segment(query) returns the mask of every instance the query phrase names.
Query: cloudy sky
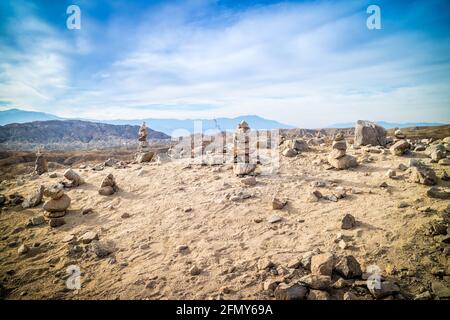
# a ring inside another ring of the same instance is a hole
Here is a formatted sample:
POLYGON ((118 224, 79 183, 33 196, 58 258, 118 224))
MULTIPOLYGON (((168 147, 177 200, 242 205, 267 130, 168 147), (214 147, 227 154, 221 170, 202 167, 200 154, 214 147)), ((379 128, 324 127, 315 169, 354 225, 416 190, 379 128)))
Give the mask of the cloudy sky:
POLYGON ((76 1, 37 1, 3 0, 0 4, 0 110, 15 108, 47 112, 61 116, 99 119, 164 118, 200 118, 233 117, 245 114, 253 114, 302 127, 317 127, 363 119, 402 122, 418 121, 450 123, 450 5, 447 0, 395 1, 364 0, 320 1, 223 1, 219 0, 177 1, 76 1), (376 3, 381 9, 382 30, 370 30, 366 27, 367 7, 376 3), (66 9, 73 3, 81 8, 81 30, 68 30, 66 26, 66 9))

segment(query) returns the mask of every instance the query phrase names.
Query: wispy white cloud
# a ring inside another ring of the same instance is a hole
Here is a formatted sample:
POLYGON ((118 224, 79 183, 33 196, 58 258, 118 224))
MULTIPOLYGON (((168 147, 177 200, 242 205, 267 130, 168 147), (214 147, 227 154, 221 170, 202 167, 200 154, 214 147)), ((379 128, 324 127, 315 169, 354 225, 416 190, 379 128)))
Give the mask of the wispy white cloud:
POLYGON ((436 39, 421 30, 385 26, 381 31, 368 31, 365 26, 366 13, 361 1, 331 2, 310 2, 303 4, 282 4, 252 7, 239 10, 216 10, 210 2, 165 4, 142 13, 137 17, 114 17, 101 24, 87 14, 82 31, 73 38, 36 18, 20 27, 17 36, 21 49, 9 49, 7 57, 21 57, 19 63, 5 62, 0 65, 4 74, 0 80, 0 95, 20 107, 39 108, 66 116, 102 118, 173 117, 180 118, 234 116, 245 114, 256 114, 303 127, 319 127, 335 122, 351 121, 361 118, 396 121, 449 121, 450 79, 449 39, 436 39), (28 37, 20 36, 29 33, 42 40, 33 48, 26 44, 28 37), (31 29, 27 24, 38 25, 31 29))

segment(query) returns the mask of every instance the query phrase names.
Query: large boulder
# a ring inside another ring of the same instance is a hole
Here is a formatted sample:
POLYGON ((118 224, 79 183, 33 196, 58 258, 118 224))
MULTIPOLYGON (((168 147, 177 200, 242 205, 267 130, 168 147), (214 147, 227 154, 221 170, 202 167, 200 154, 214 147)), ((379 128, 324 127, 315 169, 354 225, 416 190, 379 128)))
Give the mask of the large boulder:
POLYGON ((382 127, 372 122, 360 120, 358 120, 355 129, 355 135, 354 144, 355 146, 370 145, 374 146, 378 145, 385 146, 387 142, 386 139, 386 130, 382 127))

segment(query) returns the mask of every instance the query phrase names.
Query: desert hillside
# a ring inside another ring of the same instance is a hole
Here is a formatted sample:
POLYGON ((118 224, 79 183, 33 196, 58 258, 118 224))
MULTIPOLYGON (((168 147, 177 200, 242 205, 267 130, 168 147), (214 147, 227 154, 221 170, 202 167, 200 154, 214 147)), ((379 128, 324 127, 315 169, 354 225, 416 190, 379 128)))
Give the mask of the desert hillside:
POLYGON ((1 295, 7 299, 283 299, 295 298, 316 299, 446 299, 450 297, 449 279, 450 273, 449 216, 450 212, 448 166, 449 138, 439 140, 422 132, 420 137, 397 132, 388 146, 357 146, 352 143, 354 131, 303 132, 299 130, 284 133, 285 142, 278 148, 279 166, 277 174, 261 175, 258 167, 253 174, 237 176, 231 163, 193 163, 191 159, 158 158, 150 162, 136 164, 130 151, 98 151, 90 153, 48 153, 49 171, 40 175, 33 174, 33 158, 28 154, 4 154, 3 170, 0 194, 4 195, 0 219, 0 267, 1 295), (49 226, 44 208, 40 203, 33 207, 23 205, 41 185, 47 188, 59 182, 66 187, 60 190, 72 200, 63 218, 49 218, 57 224, 49 226), (340 170, 331 167, 329 156, 339 143, 346 156, 357 159, 355 166, 340 170), (67 289, 68 266, 77 266, 80 271, 81 289, 67 289), (84 180, 78 184, 69 183, 64 174, 69 167, 84 180), (380 281, 381 288, 370 288, 367 280, 374 277, 380 281), (112 195, 101 195, 106 180, 112 195), (437 160, 433 149, 444 148, 437 160), (73 161, 60 161, 76 156, 73 161))

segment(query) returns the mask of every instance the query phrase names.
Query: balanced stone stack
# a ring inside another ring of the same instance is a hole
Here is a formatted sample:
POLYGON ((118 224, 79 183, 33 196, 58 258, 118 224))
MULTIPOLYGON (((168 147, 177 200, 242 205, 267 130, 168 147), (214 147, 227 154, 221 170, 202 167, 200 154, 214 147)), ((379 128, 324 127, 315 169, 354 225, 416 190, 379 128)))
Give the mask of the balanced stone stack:
POLYGON ((39 175, 41 175, 44 173, 48 172, 47 162, 45 157, 39 150, 36 155, 35 165, 35 169, 34 172, 39 175))
POLYGON ((247 175, 253 172, 256 168, 256 163, 251 163, 250 154, 250 128, 247 122, 241 121, 236 130, 233 139, 234 150, 233 151, 234 161, 234 165, 233 169, 235 174, 241 176, 247 175))
POLYGON ((147 129, 145 122, 144 122, 140 128, 139 131, 138 139, 139 143, 138 151, 136 155, 136 162, 141 163, 145 162, 149 162, 153 159, 154 153, 155 152, 150 151, 147 139, 148 134, 147 129))
POLYGON ((66 211, 70 205, 71 201, 70 197, 64 193, 63 186, 62 184, 57 184, 45 189, 44 196, 51 198, 45 202, 43 208, 46 212, 46 216, 49 220, 49 225, 52 227, 57 227, 61 225, 65 224, 64 215, 65 217, 66 211))
POLYGON ((347 144, 342 133, 338 133, 335 137, 332 146, 332 151, 328 157, 328 161, 331 166, 337 169, 345 169, 358 166, 358 165, 355 157, 346 154, 347 144))
POLYGON ((99 191, 98 191, 100 195, 108 196, 113 194, 118 191, 118 187, 112 174, 108 174, 108 176, 104 178, 100 187, 99 191))
POLYGON ((64 186, 67 187, 76 187, 84 183, 84 181, 75 171, 71 169, 67 169, 64 173, 64 177, 70 181, 70 183, 64 183, 64 186))

